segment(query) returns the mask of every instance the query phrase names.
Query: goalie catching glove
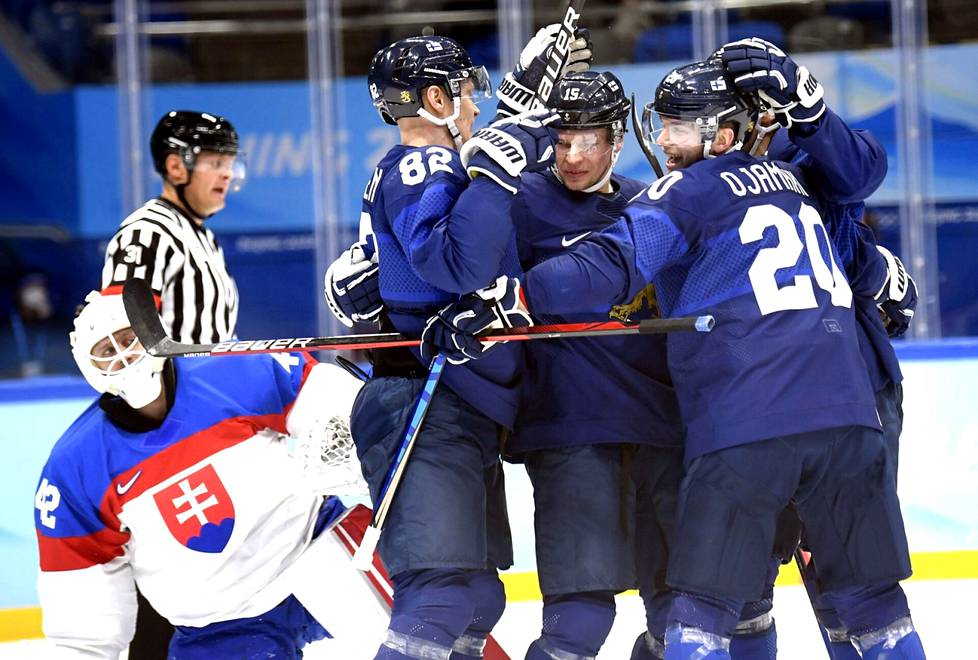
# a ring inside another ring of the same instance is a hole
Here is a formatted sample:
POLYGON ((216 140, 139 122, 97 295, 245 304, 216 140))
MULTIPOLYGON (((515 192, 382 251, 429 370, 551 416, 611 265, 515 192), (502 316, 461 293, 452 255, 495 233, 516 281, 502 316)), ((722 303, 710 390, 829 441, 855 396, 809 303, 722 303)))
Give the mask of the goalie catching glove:
POLYGON ((448 305, 429 319, 423 332, 421 351, 423 360, 427 361, 440 352, 445 354, 451 364, 461 364, 471 359, 478 359, 496 344, 505 342, 480 342, 476 336, 495 329, 532 326, 533 322, 522 298, 519 279, 501 275, 492 285, 463 297, 456 302, 448 305))
POLYGON ((471 179, 481 174, 488 176, 514 195, 518 190, 520 173, 542 171, 553 163, 555 155, 554 149, 557 139, 557 132, 554 127, 560 116, 551 110, 539 110, 499 120, 476 132, 463 146, 460 152, 461 161, 471 179))
POLYGON ((806 67, 797 65, 786 53, 773 44, 757 37, 727 43, 718 51, 727 71, 733 78, 738 89, 746 93, 755 94, 774 111, 779 124, 789 129, 796 123, 814 123, 823 115, 826 107, 823 100, 824 89, 806 67))
POLYGON ((918 298, 917 286, 906 270, 901 260, 884 247, 876 246, 887 262, 887 277, 875 299, 889 337, 899 337, 906 332, 913 317, 918 298))
MULTIPOLYGON (((497 90, 497 116, 510 116, 522 113, 530 110, 535 92, 544 76, 548 66, 553 66, 549 59, 562 25, 555 23, 540 29, 530 40, 521 52, 518 63, 514 71, 505 75, 497 90)), ((568 46, 568 55, 562 73, 588 71, 592 55, 588 31, 581 28, 576 30, 568 46)))
POLYGON ((354 244, 340 255, 327 269, 324 280, 324 295, 329 308, 333 314, 345 327, 352 328, 355 322, 376 322, 384 306, 380 293, 377 255, 372 240, 368 239, 354 244))

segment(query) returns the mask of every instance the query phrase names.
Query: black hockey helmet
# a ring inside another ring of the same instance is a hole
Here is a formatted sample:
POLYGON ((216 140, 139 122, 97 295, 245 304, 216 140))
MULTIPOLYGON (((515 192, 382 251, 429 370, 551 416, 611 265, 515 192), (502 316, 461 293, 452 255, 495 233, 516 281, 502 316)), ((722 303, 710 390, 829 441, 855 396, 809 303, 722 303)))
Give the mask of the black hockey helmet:
POLYGON ((720 59, 713 59, 692 63, 673 70, 663 78, 656 90, 654 100, 645 106, 643 116, 643 128, 649 136, 653 134, 653 112, 663 117, 692 122, 698 130, 707 152, 721 125, 727 121, 736 124, 734 148, 740 148, 749 132, 753 130, 759 110, 756 100, 738 91, 731 76, 726 71, 720 59))
POLYGON ((549 104, 560 116, 562 128, 577 129, 620 125, 623 132, 626 119, 631 105, 625 94, 620 80, 611 72, 589 71, 566 74, 560 79, 553 92, 549 104))
POLYGON ((239 137, 232 124, 223 117, 202 112, 179 110, 166 113, 158 122, 151 135, 150 146, 154 168, 160 175, 165 177, 165 160, 168 153, 176 153, 180 155, 188 169, 193 170, 197 156, 203 151, 209 151, 230 154, 239 154, 239 137))
POLYGON ((465 49, 453 39, 441 36, 416 36, 399 40, 378 51, 372 60, 368 75, 368 84, 373 104, 384 121, 389 124, 396 125, 397 120, 405 117, 426 116, 422 101, 422 90, 433 85, 440 86, 458 102, 461 97, 461 86, 466 81, 472 81, 474 85, 473 96, 476 101, 490 97, 492 93, 491 81, 484 66, 475 66, 465 49))

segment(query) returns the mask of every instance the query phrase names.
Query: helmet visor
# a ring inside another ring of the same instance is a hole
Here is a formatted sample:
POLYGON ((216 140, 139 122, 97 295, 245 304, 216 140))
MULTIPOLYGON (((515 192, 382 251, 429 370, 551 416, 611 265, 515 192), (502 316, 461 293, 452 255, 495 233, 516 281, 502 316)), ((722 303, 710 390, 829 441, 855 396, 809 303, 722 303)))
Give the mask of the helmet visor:
POLYGON ((651 102, 644 107, 642 123, 642 130, 648 142, 660 146, 670 145, 680 147, 691 147, 701 145, 703 141, 700 122, 689 118, 669 115, 655 112, 651 102))
POLYGON ((493 94, 491 80, 485 66, 478 66, 460 70, 452 74, 450 80, 458 84, 463 98, 470 98, 473 102, 477 104, 492 98, 493 94), (472 83, 471 90, 466 83, 472 83))
POLYGON ((231 153, 205 150, 199 153, 193 160, 193 170, 207 173, 221 173, 230 176, 229 190, 233 192, 239 191, 245 183, 247 174, 246 155, 242 152, 231 153))
POLYGON ((597 157, 605 155, 611 151, 613 145, 608 140, 608 132, 606 128, 585 130, 562 130, 558 132, 558 139, 556 145, 556 154, 558 158, 575 157, 597 157))

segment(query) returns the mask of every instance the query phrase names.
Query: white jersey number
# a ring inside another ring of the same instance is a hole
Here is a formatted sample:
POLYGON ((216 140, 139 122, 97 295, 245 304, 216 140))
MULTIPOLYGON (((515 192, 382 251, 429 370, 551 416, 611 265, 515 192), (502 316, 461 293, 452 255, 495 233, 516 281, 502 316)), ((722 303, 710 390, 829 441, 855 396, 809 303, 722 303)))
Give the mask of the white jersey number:
POLYGON ((41 524, 51 529, 55 529, 56 518, 52 513, 60 505, 60 493, 57 487, 49 483, 46 477, 44 478, 38 488, 35 498, 35 506, 39 512, 39 517, 41 524))
POLYGON ((745 245, 761 240, 765 229, 773 226, 778 234, 778 246, 760 249, 748 273, 761 314, 766 315, 774 312, 815 308, 817 304, 810 275, 796 275, 792 284, 779 287, 775 277, 778 270, 795 266, 803 251, 807 251, 817 286, 831 295, 832 305, 839 307, 851 307, 852 292, 830 249, 827 264, 823 257, 818 242, 818 233, 822 235, 827 245, 831 246, 830 238, 816 209, 803 203, 798 215, 805 236, 800 236, 791 217, 779 207, 768 204, 751 207, 747 212, 739 229, 740 241, 745 245))
POLYGON ((453 169, 448 165, 452 157, 451 153, 448 149, 437 146, 431 146, 424 151, 427 156, 427 169, 425 165, 424 159, 420 151, 416 151, 409 154, 400 161, 399 166, 402 182, 406 185, 415 185, 420 183, 431 173, 442 171, 451 173, 453 169))

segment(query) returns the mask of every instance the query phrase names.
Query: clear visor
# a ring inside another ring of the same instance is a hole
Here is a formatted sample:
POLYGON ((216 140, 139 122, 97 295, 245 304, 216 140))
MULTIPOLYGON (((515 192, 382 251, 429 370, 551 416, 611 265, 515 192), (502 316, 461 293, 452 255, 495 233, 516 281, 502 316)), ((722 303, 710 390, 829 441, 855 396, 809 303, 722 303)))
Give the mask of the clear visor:
POLYGON ((453 75, 451 80, 458 83, 462 98, 470 98, 476 105, 493 97, 492 83, 488 73, 484 66, 479 66, 461 70, 453 75))
POLYGON ((606 155, 611 151, 612 145, 608 140, 607 129, 603 129, 572 131, 559 131, 556 147, 557 158, 568 157, 594 157, 606 155))
POLYGON ((193 170, 205 173, 215 173, 226 174, 230 179, 229 191, 238 192, 245 183, 247 174, 246 157, 245 153, 239 152, 233 154, 209 151, 201 151, 193 161, 193 170))
POLYGON ((119 373, 127 367, 136 364, 148 355, 131 328, 124 328, 98 341, 92 348, 88 356, 93 366, 108 376, 119 373))
POLYGON ((703 138, 700 124, 694 120, 654 112, 651 104, 647 104, 643 110, 642 129, 648 142, 662 146, 692 147, 703 144, 703 138))

